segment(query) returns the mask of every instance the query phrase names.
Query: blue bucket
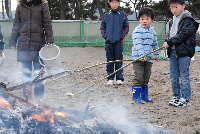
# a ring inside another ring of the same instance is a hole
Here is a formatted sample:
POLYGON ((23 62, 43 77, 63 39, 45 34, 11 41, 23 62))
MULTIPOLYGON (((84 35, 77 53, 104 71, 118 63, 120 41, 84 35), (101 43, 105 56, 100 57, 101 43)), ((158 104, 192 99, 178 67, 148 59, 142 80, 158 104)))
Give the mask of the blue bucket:
POLYGON ((200 51, 200 47, 198 46, 196 46, 195 49, 195 51, 200 51))

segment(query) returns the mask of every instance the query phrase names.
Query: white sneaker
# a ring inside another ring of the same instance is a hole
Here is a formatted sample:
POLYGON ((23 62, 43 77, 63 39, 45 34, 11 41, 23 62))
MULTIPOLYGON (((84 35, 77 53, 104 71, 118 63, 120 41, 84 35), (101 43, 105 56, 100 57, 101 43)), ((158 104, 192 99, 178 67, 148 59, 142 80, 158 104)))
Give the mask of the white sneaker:
POLYGON ((190 106, 191 104, 189 100, 186 100, 182 98, 181 99, 177 104, 174 105, 177 107, 181 107, 190 106))
POLYGON ((177 103, 181 100, 175 97, 173 97, 173 98, 169 103, 169 105, 176 106, 174 105, 179 104, 177 103))
POLYGON ((113 85, 114 84, 114 80, 108 80, 107 85, 113 85))
POLYGON ((117 84, 120 85, 124 84, 123 83, 123 81, 119 80, 117 80, 117 84))

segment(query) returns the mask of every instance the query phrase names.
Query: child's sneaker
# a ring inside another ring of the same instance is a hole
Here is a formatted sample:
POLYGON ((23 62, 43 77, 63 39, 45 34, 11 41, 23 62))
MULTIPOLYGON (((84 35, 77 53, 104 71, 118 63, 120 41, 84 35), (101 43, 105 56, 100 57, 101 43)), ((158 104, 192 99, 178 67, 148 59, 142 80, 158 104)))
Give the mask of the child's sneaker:
POLYGON ((169 103, 169 105, 176 106, 174 105, 179 104, 177 103, 181 100, 175 97, 173 97, 173 98, 169 103))
POLYGON ((108 80, 107 85, 113 85, 114 84, 114 80, 108 80))
POLYGON ((180 107, 190 106, 191 104, 189 100, 186 100, 182 98, 181 99, 175 106, 180 107))
POLYGON ((123 81, 119 80, 117 80, 117 84, 120 85, 124 84, 123 83, 123 81))

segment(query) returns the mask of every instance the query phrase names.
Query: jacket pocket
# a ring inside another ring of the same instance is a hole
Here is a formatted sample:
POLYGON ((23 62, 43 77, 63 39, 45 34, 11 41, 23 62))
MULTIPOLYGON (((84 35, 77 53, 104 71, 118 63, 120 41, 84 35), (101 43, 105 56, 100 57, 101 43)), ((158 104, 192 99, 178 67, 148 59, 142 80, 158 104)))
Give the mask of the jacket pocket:
POLYGON ((18 41, 18 45, 17 49, 21 51, 26 51, 27 49, 28 43, 25 37, 20 37, 18 41))

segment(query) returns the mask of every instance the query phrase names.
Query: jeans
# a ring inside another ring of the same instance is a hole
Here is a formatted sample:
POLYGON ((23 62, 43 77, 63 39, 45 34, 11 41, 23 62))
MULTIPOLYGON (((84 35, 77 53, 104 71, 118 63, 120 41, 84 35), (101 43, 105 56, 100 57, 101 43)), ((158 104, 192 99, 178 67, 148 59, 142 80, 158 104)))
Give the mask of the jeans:
MULTIPOLYGON (((123 60, 123 45, 122 43, 110 44, 106 43, 106 57, 108 63, 108 61, 123 60)), ((106 70, 108 75, 109 75, 114 72, 114 67, 115 69, 115 71, 122 67, 123 66, 123 62, 116 62, 114 63, 110 63, 106 65, 106 70)), ((123 74, 123 69, 122 69, 116 73, 116 80, 119 80, 124 81, 123 74)), ((114 80, 115 75, 111 75, 108 79, 109 80, 114 80)))
POLYGON ((139 86, 143 87, 144 86, 148 86, 148 84, 150 77, 151 73, 152 63, 150 62, 144 61, 146 62, 139 61, 137 61, 133 63, 134 77, 133 82, 133 86, 139 86))
POLYGON ((172 50, 171 53, 169 60, 170 60, 170 73, 171 83, 173 91, 173 97, 182 98, 188 100, 192 99, 191 98, 191 88, 189 74, 189 68, 191 59, 192 58, 187 56, 178 58, 176 54, 176 50, 172 50), (181 81, 179 84, 179 77, 181 81))
MULTIPOLYGON (((40 70, 43 66, 39 63, 39 59, 38 59, 34 61, 26 61, 22 62, 22 76, 23 82, 31 81, 35 78, 36 78, 40 71, 40 70), (32 75, 32 69, 34 66, 34 78, 32 75)), ((44 93, 44 84, 43 86, 42 82, 38 82, 40 83, 36 83, 34 86, 34 93, 35 97, 37 97, 42 98, 42 97, 44 93)), ((23 89, 23 96, 26 97, 26 95, 29 91, 27 89, 23 89)))

